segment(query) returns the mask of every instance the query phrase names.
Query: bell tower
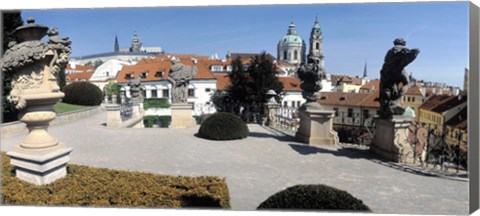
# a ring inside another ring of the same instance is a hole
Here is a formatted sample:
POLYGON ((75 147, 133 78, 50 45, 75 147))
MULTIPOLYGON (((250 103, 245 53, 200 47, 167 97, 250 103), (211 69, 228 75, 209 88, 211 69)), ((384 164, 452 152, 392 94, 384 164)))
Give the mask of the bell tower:
POLYGON ((324 58, 322 46, 323 36, 319 26, 318 17, 317 18, 316 16, 314 25, 311 31, 310 38, 309 51, 308 58, 312 57, 318 60, 321 67, 324 67, 324 58))

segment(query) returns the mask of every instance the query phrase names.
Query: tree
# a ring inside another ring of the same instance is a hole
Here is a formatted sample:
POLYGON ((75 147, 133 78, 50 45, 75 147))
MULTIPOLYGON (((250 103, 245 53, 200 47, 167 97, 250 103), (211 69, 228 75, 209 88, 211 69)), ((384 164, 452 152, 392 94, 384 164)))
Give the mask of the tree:
POLYGON ((63 91, 63 89, 66 85, 66 78, 65 69, 63 69, 59 71, 57 78, 57 83, 61 91, 63 91))
POLYGON ((250 65, 247 70, 250 77, 249 86, 251 90, 251 102, 258 103, 266 103, 266 94, 270 89, 274 90, 278 94, 283 91, 283 83, 280 82, 277 76, 278 72, 276 71, 276 67, 273 63, 267 56, 265 51, 260 54, 261 55, 256 55, 252 60, 250 65))
MULTIPOLYGON (((3 39, 2 43, 3 45, 2 56, 8 48, 8 44, 13 41, 15 41, 15 37, 12 32, 18 27, 22 25, 23 23, 20 12, 2 12, 3 18, 2 16, 3 22, 3 39)), ((3 122, 9 122, 18 120, 18 111, 13 104, 8 101, 6 97, 10 94, 11 88, 11 82, 14 74, 5 74, 3 73, 1 74, 3 85, 2 104, 3 122)))
POLYGON ((102 60, 96 60, 93 64, 94 67, 97 68, 104 63, 102 60))
POLYGON ((230 74, 229 73, 230 84, 227 88, 227 92, 229 97, 234 101, 231 102, 247 103, 251 102, 251 96, 252 90, 249 85, 250 79, 248 75, 245 71, 241 61, 240 57, 238 57, 232 61, 232 70, 230 74))

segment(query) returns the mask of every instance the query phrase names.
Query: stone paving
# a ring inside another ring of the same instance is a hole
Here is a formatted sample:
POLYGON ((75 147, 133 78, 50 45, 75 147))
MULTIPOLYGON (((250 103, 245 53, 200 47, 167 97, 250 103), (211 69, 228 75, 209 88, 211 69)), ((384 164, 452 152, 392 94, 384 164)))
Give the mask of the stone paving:
MULTIPOLYGON (((50 126, 49 132, 60 141, 73 148, 71 163, 99 167, 174 175, 200 176, 204 175, 225 177, 228 185, 233 210, 255 210, 257 206, 271 195, 283 189, 298 184, 325 184, 347 191, 370 207, 374 213, 391 214, 445 214, 468 215, 468 182, 454 180, 407 172, 386 165, 365 150, 338 149, 308 146, 257 125, 248 125, 252 135, 246 139, 225 142, 221 141, 211 141, 198 138, 194 135, 199 128, 181 129, 163 129, 157 128, 135 129, 109 129, 102 125, 106 120, 106 113, 100 113, 90 117, 66 124, 50 126)), ((26 132, 14 136, 1 138, 1 151, 8 151, 25 137, 26 132)))

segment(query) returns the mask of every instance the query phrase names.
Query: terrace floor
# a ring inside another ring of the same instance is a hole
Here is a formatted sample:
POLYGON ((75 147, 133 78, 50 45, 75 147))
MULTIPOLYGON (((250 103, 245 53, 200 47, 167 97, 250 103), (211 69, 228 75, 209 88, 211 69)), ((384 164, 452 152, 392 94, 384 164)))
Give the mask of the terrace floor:
MULTIPOLYGON (((204 140, 195 136, 199 128, 179 129, 147 128, 143 129, 110 129, 102 125, 106 120, 106 113, 103 112, 74 122, 51 126, 48 131, 61 142, 73 148, 70 163, 97 167, 174 175, 199 176, 214 176, 225 177, 228 185, 233 210, 255 210, 257 206, 271 195, 288 187, 298 184, 325 184, 348 192, 360 199, 372 209, 373 213, 392 214, 445 214, 468 215, 468 182, 406 172, 401 169, 388 166, 366 150, 309 146, 295 141, 289 137, 257 125, 248 125, 251 133, 247 139, 224 142, 204 140)), ((1 151, 9 151, 26 136, 25 132, 13 136, 1 138, 1 151)))

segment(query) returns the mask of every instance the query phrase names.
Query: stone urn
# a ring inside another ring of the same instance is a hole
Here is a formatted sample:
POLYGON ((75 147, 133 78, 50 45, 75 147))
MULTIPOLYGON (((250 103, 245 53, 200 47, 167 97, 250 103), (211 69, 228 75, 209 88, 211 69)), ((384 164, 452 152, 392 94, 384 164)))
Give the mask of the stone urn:
POLYGON ((11 164, 16 168, 16 176, 23 180, 37 185, 48 184, 66 175, 66 164, 69 160, 69 155, 72 149, 60 143, 47 132, 49 122, 55 119, 56 115, 53 110, 53 105, 65 96, 59 89, 56 77, 59 71, 64 69, 68 62, 71 51, 69 38, 58 37, 58 29, 35 24, 34 18, 27 18, 27 26, 22 26, 13 31, 17 41, 10 43, 8 49, 1 60, 2 65, 1 69, 3 73, 12 75, 12 90, 8 98, 20 112, 19 119, 26 124, 29 131, 28 135, 20 144, 7 154, 11 157, 11 164), (46 35, 50 36, 48 42, 40 41, 46 35))

